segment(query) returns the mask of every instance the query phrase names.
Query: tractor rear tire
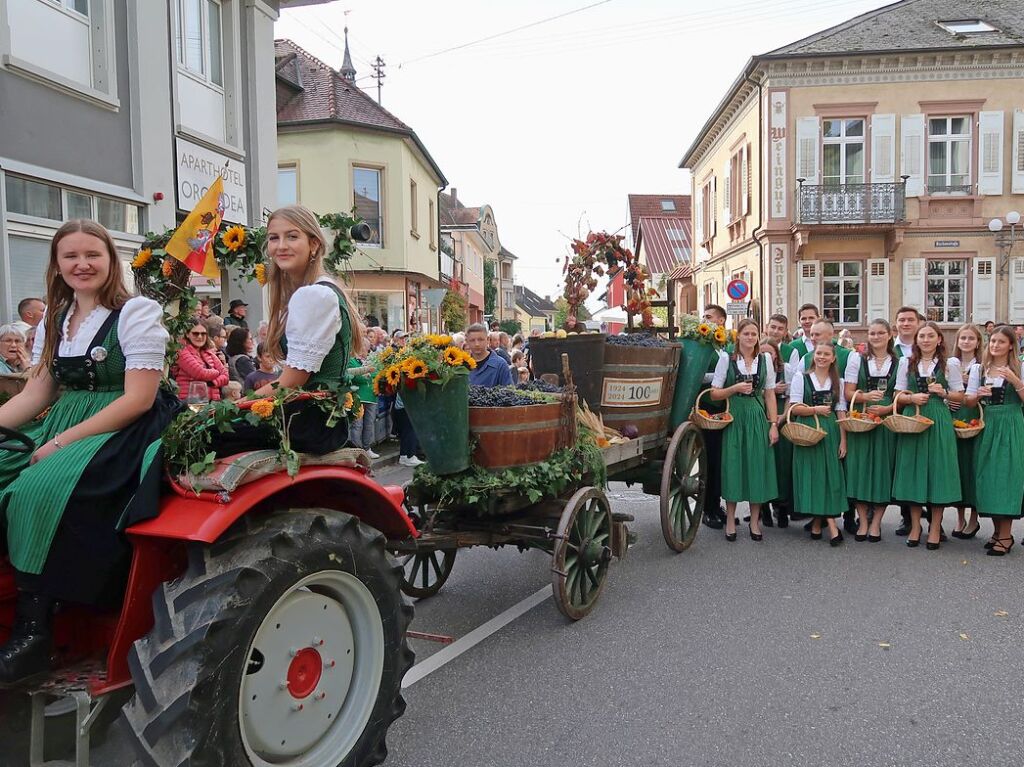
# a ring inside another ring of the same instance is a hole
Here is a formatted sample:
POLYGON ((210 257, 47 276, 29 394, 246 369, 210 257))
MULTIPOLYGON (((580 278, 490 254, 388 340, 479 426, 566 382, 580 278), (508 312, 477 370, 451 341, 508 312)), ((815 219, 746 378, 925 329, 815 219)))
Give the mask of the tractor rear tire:
POLYGON ((405 637, 413 609, 401 596, 402 569, 386 555, 384 535, 347 514, 327 509, 297 509, 241 519, 213 545, 189 544, 187 569, 181 577, 166 583, 153 595, 154 628, 135 643, 128 657, 136 692, 123 711, 124 727, 144 764, 160 767, 213 767, 251 765, 255 767, 370 767, 386 760, 385 732, 405 710, 400 685, 414 658, 405 637))

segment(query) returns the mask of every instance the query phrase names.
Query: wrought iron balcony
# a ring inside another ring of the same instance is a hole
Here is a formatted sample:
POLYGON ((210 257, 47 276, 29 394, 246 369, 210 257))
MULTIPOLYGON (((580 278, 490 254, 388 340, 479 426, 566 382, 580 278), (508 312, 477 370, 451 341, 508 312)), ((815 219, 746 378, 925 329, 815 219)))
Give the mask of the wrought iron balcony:
POLYGON ((896 223, 905 220, 905 182, 892 183, 808 185, 801 183, 798 190, 797 211, 799 224, 873 224, 896 223))

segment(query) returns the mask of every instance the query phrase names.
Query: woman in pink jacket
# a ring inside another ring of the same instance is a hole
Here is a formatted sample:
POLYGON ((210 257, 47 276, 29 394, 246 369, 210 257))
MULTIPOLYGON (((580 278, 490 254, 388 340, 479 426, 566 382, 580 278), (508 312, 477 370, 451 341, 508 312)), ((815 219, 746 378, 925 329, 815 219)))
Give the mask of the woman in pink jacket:
POLYGON ((179 398, 184 401, 188 397, 189 385, 192 381, 201 381, 207 383, 210 401, 222 399, 220 388, 229 382, 229 372, 218 356, 214 345, 209 338, 206 326, 197 322, 187 333, 184 344, 177 355, 173 371, 179 390, 179 398))

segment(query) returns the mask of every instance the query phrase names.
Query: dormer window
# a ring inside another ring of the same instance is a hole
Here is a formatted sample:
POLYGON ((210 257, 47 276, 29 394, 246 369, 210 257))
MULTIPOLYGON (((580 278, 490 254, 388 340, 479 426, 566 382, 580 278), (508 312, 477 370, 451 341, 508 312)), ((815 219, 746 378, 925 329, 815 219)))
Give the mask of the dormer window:
POLYGON ((676 207, 674 201, 668 199, 664 199, 660 201, 662 211, 675 211, 676 207))
POLYGON ((954 35, 993 32, 998 31, 995 27, 984 21, 977 19, 967 19, 965 20, 958 20, 942 21, 938 22, 939 26, 954 35))

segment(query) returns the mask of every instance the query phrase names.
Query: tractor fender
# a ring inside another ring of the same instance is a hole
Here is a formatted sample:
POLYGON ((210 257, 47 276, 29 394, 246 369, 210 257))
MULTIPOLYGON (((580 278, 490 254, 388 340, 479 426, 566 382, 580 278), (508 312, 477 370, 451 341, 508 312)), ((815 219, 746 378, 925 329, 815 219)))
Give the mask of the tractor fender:
POLYGON ((283 472, 272 474, 241 486, 231 493, 204 493, 200 496, 188 494, 169 495, 162 501, 159 517, 129 527, 126 531, 132 538, 156 538, 213 543, 237 520, 253 510, 292 508, 330 508, 350 514, 383 533, 390 541, 418 537, 418 532, 402 506, 404 494, 400 487, 382 486, 357 469, 328 466, 312 466, 300 470, 294 478, 283 472))

